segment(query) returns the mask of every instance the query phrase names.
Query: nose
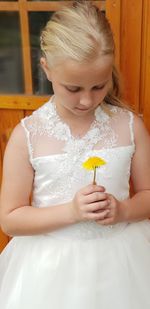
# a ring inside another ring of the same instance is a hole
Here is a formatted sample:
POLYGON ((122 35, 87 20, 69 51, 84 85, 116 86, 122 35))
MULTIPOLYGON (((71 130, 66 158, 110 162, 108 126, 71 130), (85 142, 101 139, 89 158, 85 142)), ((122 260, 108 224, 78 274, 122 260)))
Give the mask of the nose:
POLYGON ((80 97, 80 105, 81 105, 88 108, 92 106, 93 104, 93 102, 92 93, 88 91, 89 92, 85 91, 87 92, 83 92, 80 97))

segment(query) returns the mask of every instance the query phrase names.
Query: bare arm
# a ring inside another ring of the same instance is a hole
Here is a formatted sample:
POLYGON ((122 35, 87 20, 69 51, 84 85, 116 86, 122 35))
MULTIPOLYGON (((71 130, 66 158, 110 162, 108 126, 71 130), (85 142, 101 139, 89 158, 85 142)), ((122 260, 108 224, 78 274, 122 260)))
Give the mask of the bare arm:
POLYGON ((73 219, 70 212, 68 210, 67 205, 61 205, 51 208, 47 207, 39 209, 34 207, 30 207, 30 196, 32 191, 32 187, 34 176, 34 172, 32 167, 28 159, 28 153, 26 143, 26 139, 23 128, 19 124, 15 129, 9 141, 5 152, 3 168, 3 178, 1 192, 1 224, 2 228, 6 234, 13 235, 24 235, 37 234, 49 231, 51 226, 52 230, 53 229, 73 223, 73 219))
MULTIPOLYGON (((22 126, 18 125, 15 129, 9 141, 5 152, 3 170, 3 178, 1 192, 1 202, 0 213, 1 227, 5 233, 12 236, 17 235, 29 235, 40 234, 52 231, 75 223, 80 221, 89 220, 94 220, 102 217, 103 213, 99 214, 94 213, 95 210, 99 209, 100 205, 99 199, 102 199, 102 205, 106 197, 103 187, 90 185, 77 192, 73 200, 69 203, 47 207, 38 208, 30 206, 30 196, 32 191, 32 187, 34 179, 34 171, 29 161, 25 135, 22 126)), ((108 211, 104 211, 104 213, 108 211)))
POLYGON ((132 160, 131 171, 131 178, 133 185, 134 192, 134 196, 126 200, 122 201, 118 201, 115 197, 108 193, 108 197, 110 201, 109 205, 104 208, 109 209, 109 213, 105 217, 104 219, 100 220, 96 220, 99 224, 106 225, 111 225, 120 222, 130 222, 139 221, 150 218, 150 138, 149 134, 144 125, 142 120, 139 117, 135 116, 134 122, 135 142, 136 148, 135 153, 132 160))
POLYGON ((123 206, 126 210, 125 215, 127 221, 137 221, 145 219, 150 217, 150 138, 149 134, 144 125, 142 120, 136 116, 135 118, 134 124, 135 138, 136 150, 132 161, 131 172, 131 179, 133 184, 133 188, 135 193, 131 199, 124 201, 123 206))

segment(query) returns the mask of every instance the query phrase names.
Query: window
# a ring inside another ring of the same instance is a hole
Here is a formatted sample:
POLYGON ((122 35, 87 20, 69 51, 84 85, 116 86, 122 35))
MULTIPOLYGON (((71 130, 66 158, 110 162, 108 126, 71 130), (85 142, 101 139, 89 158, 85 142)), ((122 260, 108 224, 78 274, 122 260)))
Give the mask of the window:
MULTIPOLYGON (((63 4, 68 5, 71 1, 52 1, 22 0, 2 1, 0 0, 0 107, 3 108, 3 102, 8 103, 11 108, 16 108, 16 102, 22 104, 22 95, 24 98, 24 104, 23 109, 32 109, 29 103, 34 101, 43 100, 43 96, 52 94, 53 92, 51 85, 47 80, 40 66, 39 60, 40 58, 40 49, 39 38, 41 30, 45 25, 47 21, 51 16, 53 12, 59 9, 63 4)), ((105 0, 95 1, 95 3, 105 11, 105 0)))

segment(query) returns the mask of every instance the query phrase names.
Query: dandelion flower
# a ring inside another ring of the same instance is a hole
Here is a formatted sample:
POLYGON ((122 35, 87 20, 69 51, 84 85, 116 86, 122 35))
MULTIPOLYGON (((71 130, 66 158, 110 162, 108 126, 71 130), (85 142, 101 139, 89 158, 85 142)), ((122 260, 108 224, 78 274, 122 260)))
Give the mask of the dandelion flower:
POLYGON ((93 184, 96 184, 96 169, 106 164, 105 160, 101 159, 103 158, 97 157, 91 157, 88 159, 84 162, 83 162, 82 166, 86 169, 88 170, 92 170, 94 171, 93 184))

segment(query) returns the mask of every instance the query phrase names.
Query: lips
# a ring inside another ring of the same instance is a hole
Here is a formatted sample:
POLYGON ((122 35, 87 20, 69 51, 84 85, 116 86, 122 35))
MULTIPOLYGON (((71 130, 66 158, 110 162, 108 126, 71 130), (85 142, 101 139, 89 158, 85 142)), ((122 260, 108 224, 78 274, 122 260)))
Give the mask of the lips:
POLYGON ((86 109, 76 108, 77 110, 84 111, 88 111, 88 109, 86 109))

